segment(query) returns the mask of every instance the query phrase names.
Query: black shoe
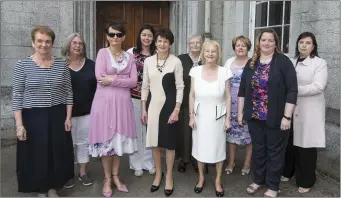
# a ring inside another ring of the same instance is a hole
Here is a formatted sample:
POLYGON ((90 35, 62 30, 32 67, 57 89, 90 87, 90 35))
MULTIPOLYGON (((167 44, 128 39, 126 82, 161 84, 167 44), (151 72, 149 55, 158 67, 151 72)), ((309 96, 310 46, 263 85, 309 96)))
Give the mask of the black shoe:
POLYGON ((180 173, 186 172, 186 168, 188 163, 185 163, 181 160, 178 166, 178 172, 182 172, 180 173))
MULTIPOLYGON (((219 197, 224 197, 224 190, 220 192, 219 193, 216 189, 216 196, 219 197)), ((221 187, 223 190, 222 184, 221 187)))
POLYGON ((163 179, 164 175, 163 171, 162 174, 159 185, 158 186, 154 185, 151 185, 150 191, 153 192, 157 191, 158 190, 161 183, 163 179))
POLYGON ((174 180, 173 183, 173 188, 171 189, 164 189, 164 193, 168 198, 171 194, 172 196, 172 194, 174 190, 174 180))
POLYGON ((205 182, 204 180, 202 187, 197 187, 197 186, 199 182, 198 181, 194 188, 194 192, 199 194, 200 193, 201 193, 205 184, 205 182))

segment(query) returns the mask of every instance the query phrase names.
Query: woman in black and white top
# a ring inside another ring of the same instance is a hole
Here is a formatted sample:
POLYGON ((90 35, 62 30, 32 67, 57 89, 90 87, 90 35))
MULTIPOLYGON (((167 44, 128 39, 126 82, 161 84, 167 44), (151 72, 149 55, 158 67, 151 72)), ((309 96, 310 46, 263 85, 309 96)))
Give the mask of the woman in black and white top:
POLYGON ((71 127, 71 118, 73 99, 70 74, 66 62, 52 56, 52 48, 55 38, 55 33, 48 26, 35 26, 31 33, 32 39, 32 43, 35 53, 31 56, 19 61, 15 67, 13 77, 13 109, 15 118, 17 135, 18 139, 17 146, 17 168, 18 192, 36 192, 40 196, 58 196, 55 189, 60 188, 70 179, 74 177, 74 164, 72 138, 70 133, 71 127))
MULTIPOLYGON (((71 78, 73 94, 73 99, 72 120, 73 126, 71 132, 73 140, 73 143, 76 149, 77 162, 79 166, 79 171, 78 180, 80 180, 84 186, 88 186, 92 185, 94 181, 89 176, 86 172, 86 167, 89 160, 88 143, 87 139, 89 134, 90 114, 92 102, 96 91, 97 83, 95 72, 95 62, 86 57, 86 48, 84 40, 78 33, 72 33, 67 38, 61 52, 63 56, 66 60, 70 69, 71 78)), ((63 186, 66 188, 70 188, 74 186, 74 179, 72 179, 63 186)))

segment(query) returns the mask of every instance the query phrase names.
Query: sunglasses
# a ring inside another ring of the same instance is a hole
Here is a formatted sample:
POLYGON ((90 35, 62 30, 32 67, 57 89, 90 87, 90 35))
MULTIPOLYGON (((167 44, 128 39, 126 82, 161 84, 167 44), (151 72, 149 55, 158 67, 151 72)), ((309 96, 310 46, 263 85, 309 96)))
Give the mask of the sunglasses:
POLYGON ((108 35, 108 36, 112 38, 114 38, 116 35, 117 38, 121 38, 125 35, 122 33, 112 33, 110 32, 106 34, 108 35))

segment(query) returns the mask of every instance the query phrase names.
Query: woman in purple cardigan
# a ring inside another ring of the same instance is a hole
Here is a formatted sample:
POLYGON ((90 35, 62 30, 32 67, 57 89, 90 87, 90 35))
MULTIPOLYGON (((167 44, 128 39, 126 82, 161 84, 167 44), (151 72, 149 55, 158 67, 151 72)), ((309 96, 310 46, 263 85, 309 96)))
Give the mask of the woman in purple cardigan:
POLYGON ((130 91, 130 89, 136 87, 137 83, 137 72, 135 62, 132 55, 122 50, 121 45, 125 38, 125 30, 122 24, 114 23, 109 25, 106 31, 107 39, 109 43, 109 47, 100 49, 97 56, 95 68, 95 73, 98 83, 92 106, 90 117, 89 146, 90 155, 94 157, 101 157, 105 177, 103 185, 103 195, 110 198, 112 194, 112 181, 116 185, 117 189, 122 192, 129 192, 124 184, 120 182, 118 175, 119 175, 120 155, 133 153, 137 151, 136 134, 134 111, 130 91))

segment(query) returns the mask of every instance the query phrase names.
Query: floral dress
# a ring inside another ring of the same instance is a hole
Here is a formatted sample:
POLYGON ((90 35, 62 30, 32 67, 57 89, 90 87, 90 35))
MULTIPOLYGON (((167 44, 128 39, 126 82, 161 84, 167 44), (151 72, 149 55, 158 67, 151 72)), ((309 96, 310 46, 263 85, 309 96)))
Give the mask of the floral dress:
POLYGON ((238 66, 234 65, 231 65, 231 70, 233 75, 231 79, 230 78, 231 92, 232 99, 231 118, 231 128, 232 129, 227 132, 227 141, 230 143, 240 145, 246 145, 251 143, 251 138, 248 130, 248 126, 246 124, 242 126, 239 126, 238 121, 238 113, 237 115, 238 108, 237 104, 238 96, 238 92, 240 84, 242 72, 243 72, 243 67, 238 66))

